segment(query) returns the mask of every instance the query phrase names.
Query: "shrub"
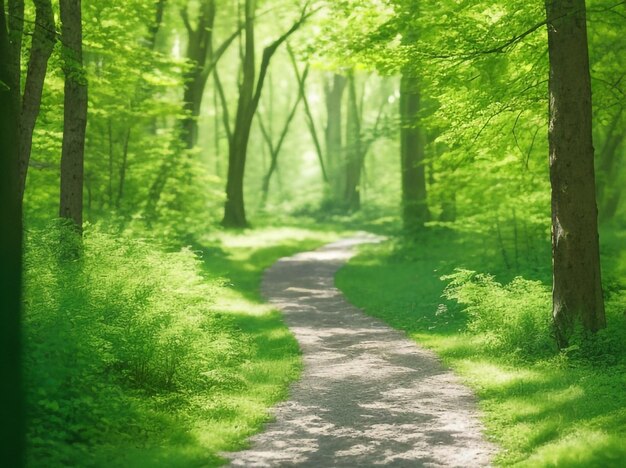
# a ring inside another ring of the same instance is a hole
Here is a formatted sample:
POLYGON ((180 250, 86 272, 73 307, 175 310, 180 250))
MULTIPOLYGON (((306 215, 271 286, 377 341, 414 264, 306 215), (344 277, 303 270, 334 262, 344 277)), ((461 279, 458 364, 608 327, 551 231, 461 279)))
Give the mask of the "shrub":
POLYGON ((86 229, 79 258, 67 254, 67 243, 72 236, 66 227, 55 225, 45 230, 31 231, 26 235, 25 366, 29 422, 28 435, 31 463, 39 466, 74 465, 90 452, 89 447, 125 439, 139 442, 154 430, 150 405, 165 401, 185 403, 183 396, 214 389, 216 382, 210 371, 229 363, 235 365, 246 358, 249 345, 241 334, 222 316, 210 312, 211 300, 221 282, 201 277, 198 258, 188 249, 166 253, 147 240, 134 240, 93 227, 86 229))
POLYGON ((496 281, 494 276, 457 268, 453 274, 441 278, 449 282, 444 291, 443 296, 460 304, 468 315, 468 331, 483 336, 486 345, 494 349, 518 355, 522 357, 535 357, 553 354, 556 348, 552 335, 552 323, 550 309, 550 290, 540 282, 526 280, 520 277, 515 278, 508 284, 504 285, 496 281))

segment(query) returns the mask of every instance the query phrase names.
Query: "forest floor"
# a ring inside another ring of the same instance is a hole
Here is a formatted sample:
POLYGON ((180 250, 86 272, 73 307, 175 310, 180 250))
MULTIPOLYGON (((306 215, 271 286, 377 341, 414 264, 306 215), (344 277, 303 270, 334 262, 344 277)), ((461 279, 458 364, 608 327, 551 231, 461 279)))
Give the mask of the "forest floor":
MULTIPOLYGON (((626 459, 626 363, 623 352, 624 304, 615 293, 608 302, 610 323, 606 334, 600 334, 593 348, 585 348, 586 357, 577 355, 580 351, 575 347, 560 353, 518 355, 499 348, 489 341, 489 333, 472 331, 468 324, 468 314, 442 297, 446 282, 441 279, 458 267, 497 273, 498 280, 505 284, 513 279, 513 273, 504 271, 490 260, 496 257, 480 249, 481 241, 437 233, 424 236, 414 243, 392 239, 388 242, 362 247, 359 254, 337 273, 336 284, 349 300, 368 314, 405 333, 413 341, 435 352, 476 394, 488 435, 502 448, 493 460, 496 466, 622 468, 626 459)), ((518 314, 524 306, 519 300, 512 305, 512 297, 498 289, 486 292, 489 307, 501 309, 509 316, 518 314)), ((514 274, 523 273, 526 278, 540 278, 549 294, 549 275, 523 264, 514 274)), ((605 258, 606 276, 614 269, 611 258, 605 258)), ((549 314, 549 303, 538 308, 538 314, 549 314)), ((532 262, 550 264, 548 255, 545 262, 532 262)), ((490 312, 481 307, 480 313, 490 312)))
POLYGON ((349 303, 334 285, 335 272, 356 253, 357 246, 382 240, 371 235, 361 234, 328 245, 315 251, 303 253, 279 261, 265 273, 262 291, 268 301, 283 312, 287 324, 298 340, 303 353, 304 367, 303 375, 291 388, 289 399, 274 409, 275 421, 266 426, 262 433, 252 438, 250 449, 228 455, 233 466, 273 466, 285 464, 303 466, 368 466, 382 464, 393 466, 486 466, 496 450, 494 445, 484 439, 474 396, 451 371, 445 369, 433 353, 420 348, 404 334, 367 315, 349 303))

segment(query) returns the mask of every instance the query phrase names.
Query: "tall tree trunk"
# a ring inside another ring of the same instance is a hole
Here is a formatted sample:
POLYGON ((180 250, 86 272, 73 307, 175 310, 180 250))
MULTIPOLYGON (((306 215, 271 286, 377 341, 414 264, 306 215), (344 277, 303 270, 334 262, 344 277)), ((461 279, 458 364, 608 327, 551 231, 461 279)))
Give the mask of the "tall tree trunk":
POLYGON ((423 136, 419 124, 420 100, 419 80, 408 73, 404 73, 401 79, 400 100, 401 134, 401 173, 403 220, 405 229, 412 230, 422 228, 429 219, 429 212, 427 204, 427 194, 424 147, 423 136))
MULTIPOLYGON (((8 27, 8 34, 10 53, 9 59, 6 63, 9 67, 9 75, 6 77, 11 80, 8 84, 15 91, 19 103, 21 95, 21 68, 22 50, 24 30, 24 19, 25 13, 24 0, 8 0, 8 6, 7 10, 8 16, 6 23, 8 27)), ((16 118, 19 122, 19 117, 16 118)))
POLYGON ((552 202, 553 274, 553 314, 557 338, 560 347, 566 347, 577 326, 592 333, 606 326, 601 278, 594 164, 594 151, 592 137, 592 104, 586 21, 586 8, 584 0, 546 0, 548 27, 550 71, 550 120, 549 131, 552 202))
POLYGON ((40 111, 43 88, 47 70, 48 62, 54 47, 56 39, 55 23, 52 6, 50 0, 34 0, 36 10, 35 27, 33 35, 23 97, 19 128, 19 184, 20 198, 23 198, 27 173, 32 147, 33 132, 40 111))
POLYGON ((600 152, 597 167, 599 180, 597 190, 598 194, 599 214, 599 218, 601 223, 612 220, 618 208, 622 190, 619 179, 620 173, 619 168, 623 155, 621 150, 625 137, 620 125, 622 119, 623 109, 620 109, 614 118, 608 130, 604 144, 600 152))
POLYGON ((117 198, 115 204, 116 209, 119 209, 121 205, 121 201, 124 195, 127 167, 128 169, 128 156, 130 139, 132 128, 133 127, 129 127, 126 132, 124 140, 123 150, 122 155, 122 160, 119 169, 119 180, 117 198))
POLYGON ((10 44, 4 0, 0 0, 0 82, 4 84, 0 88, 0 157, 0 218, 2 225, 0 232, 0 302, 2 310, 0 314, 0 466, 21 468, 24 464, 24 408, 21 365, 21 335, 22 245, 22 216, 18 182, 18 164, 19 150, 18 131, 19 109, 19 81, 16 75, 13 57, 15 46, 10 44))
POLYGON ((244 228, 248 226, 246 215, 244 197, 244 183, 245 169, 249 139, 253 120, 259 104, 265 80, 271 60, 278 49, 292 34, 296 32, 309 16, 305 7, 299 19, 294 23, 290 29, 271 44, 265 48, 257 77, 255 65, 255 0, 245 0, 245 42, 242 53, 242 81, 239 87, 239 96, 234 128, 229 141, 229 159, 224 214, 222 225, 228 228, 244 228))
MULTIPOLYGON (((217 64, 234 40, 240 35, 241 29, 239 28, 220 45, 217 49, 213 50, 212 26, 214 21, 215 11, 215 1, 211 0, 203 5, 205 9, 208 4, 212 11, 208 13, 211 29, 206 35, 196 36, 200 26, 196 29, 192 27, 187 16, 186 10, 181 11, 184 22, 189 33, 190 45, 192 41, 198 41, 204 45, 200 48, 201 52, 187 53, 201 59, 201 66, 192 60, 193 69, 185 76, 185 86, 183 102, 183 106, 186 111, 186 117, 179 121, 182 141, 186 149, 192 149, 196 145, 198 133, 197 119, 199 115, 205 87, 209 77, 216 69, 217 64)), ((158 205, 163 191, 170 177, 172 170, 179 161, 176 156, 180 149, 176 141, 173 146, 175 155, 164 160, 153 183, 151 184, 145 210, 145 218, 149 224, 158 217, 158 205)), ((206 21, 201 19, 201 23, 206 21)))
POLYGON ((255 9, 255 0, 245 0, 245 41, 242 62, 242 80, 239 90, 239 97, 234 128, 229 147, 229 158, 224 216, 222 222, 225 227, 242 228, 247 227, 248 223, 246 217, 244 197, 244 180, 247 149, 253 117, 256 109, 252 107, 253 103, 256 74, 255 65, 256 61, 255 46, 255 27, 254 23, 255 9))
POLYGON ((60 0, 60 10, 62 25, 62 40, 63 44, 65 84, 64 109, 64 121, 61 168, 60 217, 72 221, 78 232, 82 232, 83 191, 84 169, 84 152, 88 102, 87 85, 82 55, 82 27, 81 0, 60 0))
POLYGON ((342 112, 342 104, 344 92, 347 84, 347 79, 343 76, 334 74, 330 83, 327 83, 325 87, 327 118, 325 132, 326 160, 326 165, 330 182, 330 190, 329 197, 331 202, 335 204, 340 200, 343 193, 343 163, 342 112))
POLYGON ((212 42, 216 10, 215 0, 203 0, 200 5, 200 12, 195 29, 191 24, 187 16, 187 9, 182 10, 183 19, 188 33, 187 59, 189 63, 189 70, 185 73, 184 82, 184 94, 183 99, 185 114, 182 124, 182 138, 186 148, 191 149, 196 146, 198 137, 198 120, 204 92, 208 76, 205 77, 203 71, 207 64, 208 57, 212 42))
POLYGON ((361 130, 361 119, 357 97, 354 73, 351 73, 348 78, 348 101, 346 127, 345 167, 344 176, 345 180, 342 207, 349 212, 354 212, 359 210, 361 201, 360 196, 360 183, 363 166, 363 144, 361 130))
POLYGON ((153 23, 149 27, 148 35, 146 41, 147 48, 150 50, 154 50, 156 46, 158 34, 162 23, 166 5, 168 0, 157 0, 155 7, 155 14, 153 23))

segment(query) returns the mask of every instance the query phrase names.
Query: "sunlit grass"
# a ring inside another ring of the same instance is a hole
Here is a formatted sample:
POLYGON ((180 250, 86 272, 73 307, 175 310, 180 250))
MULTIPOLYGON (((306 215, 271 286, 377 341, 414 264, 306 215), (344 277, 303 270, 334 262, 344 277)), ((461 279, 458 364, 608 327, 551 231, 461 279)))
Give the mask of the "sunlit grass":
POLYGON ((206 278, 223 277, 224 283, 217 292, 212 312, 223 315, 236 329, 247 346, 241 350, 242 354, 248 353, 245 360, 237 368, 211 369, 217 373, 224 371, 236 384, 205 395, 198 395, 194 406, 187 416, 193 427, 189 434, 191 438, 163 449, 167 456, 166 460, 162 456, 155 458, 154 466, 215 466, 223 463, 222 452, 244 448, 248 437, 259 431, 269 417, 269 409, 279 401, 286 398, 289 384, 299 376, 301 368, 300 352, 297 343, 283 322, 280 314, 262 300, 259 289, 263 271, 281 257, 316 248, 337 238, 337 233, 331 231, 323 232, 292 228, 272 228, 247 231, 235 234, 227 233, 207 237, 205 244, 194 247, 203 257, 206 278))
POLYGON ((29 467, 94 466, 119 467, 213 467, 225 463, 223 452, 244 448, 248 437, 259 431, 270 418, 270 408, 287 397, 288 387, 302 371, 299 345, 282 320, 282 315, 261 299, 260 288, 263 271, 280 258, 316 248, 337 238, 339 234, 330 230, 268 228, 232 233, 215 233, 181 252, 161 252, 158 244, 125 242, 97 229, 87 237, 82 271, 62 270, 51 277, 46 246, 50 244, 41 234, 29 243, 29 262, 40 268, 31 275, 27 298, 38 307, 30 308, 48 318, 45 328, 29 322, 29 381, 37 382, 29 400, 30 413, 34 415, 29 427, 29 467), (173 384, 157 378, 171 367, 175 365, 173 384), (56 300, 56 281, 72 282, 74 288, 65 288, 56 300), (60 337, 46 330, 64 325, 60 337), (110 354, 113 340, 117 345, 120 356, 110 354), (73 348, 82 352, 78 368, 73 348), (98 276, 93 276, 92 267, 97 266, 98 276))
POLYGON ((388 244, 365 247, 362 253, 339 272, 336 282, 352 302, 397 328, 405 330, 410 337, 420 344, 436 351, 447 365, 453 368, 478 395, 489 437, 497 442, 502 449, 494 462, 502 466, 549 467, 626 467, 626 375, 624 361, 613 366, 600 367, 573 361, 564 356, 532 360, 521 360, 495 352, 486 346, 482 337, 465 332, 465 315, 444 310, 438 306, 444 302, 441 296, 445 284, 438 279, 455 267, 451 259, 465 257, 448 244, 444 253, 431 249, 408 258, 400 255, 388 244))

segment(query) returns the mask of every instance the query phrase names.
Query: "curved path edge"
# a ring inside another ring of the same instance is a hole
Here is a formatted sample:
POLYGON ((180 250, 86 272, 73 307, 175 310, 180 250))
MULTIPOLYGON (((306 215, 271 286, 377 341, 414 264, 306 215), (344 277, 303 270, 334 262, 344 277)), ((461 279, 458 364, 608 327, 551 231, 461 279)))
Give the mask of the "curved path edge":
POLYGON ((384 240, 365 232, 315 250, 280 260, 265 273, 262 288, 263 296, 283 312, 285 321, 299 342, 303 353, 304 369, 300 380, 291 386, 289 399, 273 408, 274 421, 267 424, 263 432, 251 438, 249 450, 222 454, 230 460, 230 466, 261 467, 288 466, 317 467, 362 467, 369 466, 428 467, 487 467, 497 448, 484 438, 474 396, 451 371, 445 369, 433 353, 419 347, 404 334, 369 316, 349 303, 334 285, 335 274, 356 252, 359 245, 384 240))

